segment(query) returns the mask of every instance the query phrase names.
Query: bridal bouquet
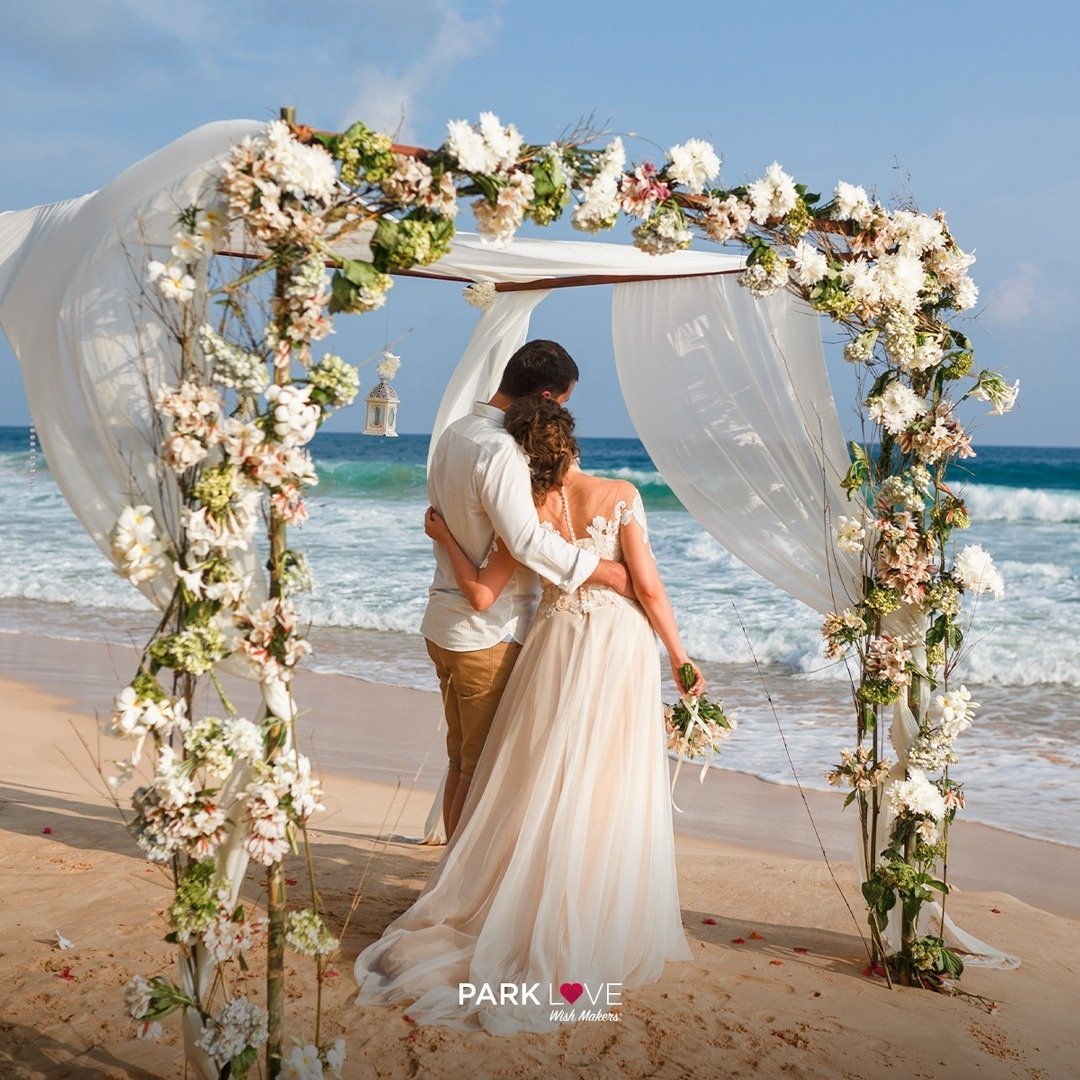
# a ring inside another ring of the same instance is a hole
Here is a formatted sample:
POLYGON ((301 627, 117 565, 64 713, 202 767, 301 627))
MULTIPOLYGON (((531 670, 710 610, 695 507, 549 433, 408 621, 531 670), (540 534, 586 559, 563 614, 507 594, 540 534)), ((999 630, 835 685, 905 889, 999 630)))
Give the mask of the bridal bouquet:
POLYGON ((685 664, 678 671, 682 683, 680 701, 673 705, 664 705, 664 714, 668 749, 688 759, 705 758, 706 762, 721 749, 721 744, 736 730, 737 721, 725 713, 723 703, 710 701, 707 696, 691 697, 684 692, 695 683, 696 675, 692 664, 685 664))

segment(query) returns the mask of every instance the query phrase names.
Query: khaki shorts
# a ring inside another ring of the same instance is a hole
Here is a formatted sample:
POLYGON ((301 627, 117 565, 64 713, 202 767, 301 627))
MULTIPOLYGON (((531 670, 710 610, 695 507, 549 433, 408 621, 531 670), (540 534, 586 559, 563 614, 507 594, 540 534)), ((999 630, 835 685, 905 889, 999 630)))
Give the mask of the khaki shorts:
POLYGON ((521 648, 516 642, 503 642, 486 649, 458 652, 443 648, 427 639, 427 647, 439 678, 447 727, 447 751, 450 768, 459 770, 463 778, 471 779, 500 700, 521 648))

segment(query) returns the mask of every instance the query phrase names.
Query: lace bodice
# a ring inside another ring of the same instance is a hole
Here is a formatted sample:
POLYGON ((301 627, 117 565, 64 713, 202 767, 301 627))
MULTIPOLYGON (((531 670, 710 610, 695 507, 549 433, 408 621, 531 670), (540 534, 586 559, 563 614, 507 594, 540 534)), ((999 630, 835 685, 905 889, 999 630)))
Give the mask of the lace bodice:
MULTIPOLYGON (((573 541, 576 547, 593 551, 602 559, 618 561, 622 559, 622 549, 620 539, 621 528, 632 520, 637 521, 641 528, 647 545, 648 533, 643 504, 637 492, 629 504, 624 500, 619 500, 612 509, 610 516, 596 515, 586 527, 587 536, 573 541)), ((555 585, 544 581, 540 603, 537 612, 538 616, 551 617, 556 611, 583 614, 599 607, 617 606, 637 608, 637 604, 609 587, 601 585, 586 584, 571 593, 564 592, 555 585)), ((556 531, 552 522, 544 521, 542 527, 552 532, 556 531)))

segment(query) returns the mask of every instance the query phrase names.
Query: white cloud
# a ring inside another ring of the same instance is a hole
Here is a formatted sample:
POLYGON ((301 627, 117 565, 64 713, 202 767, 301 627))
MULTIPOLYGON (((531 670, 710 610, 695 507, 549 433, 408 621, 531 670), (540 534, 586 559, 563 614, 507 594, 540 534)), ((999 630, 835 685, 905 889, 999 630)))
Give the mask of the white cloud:
POLYGON ((1053 312, 1060 298, 1049 292, 1042 280, 1042 270, 1036 265, 1027 261, 1021 261, 1010 276, 997 283, 992 289, 986 308, 986 317, 996 322, 1009 323, 1019 323, 1029 319, 1043 317, 1053 312))
MULTIPOLYGON (((393 72, 378 64, 364 64, 356 72, 356 93, 351 106, 341 120, 342 127, 360 118, 372 128, 396 135, 401 142, 416 142, 416 122, 422 114, 424 97, 449 77, 453 68, 461 62, 474 58, 495 43, 502 21, 495 4, 484 16, 469 20, 447 0, 434 0, 429 4, 428 19, 434 28, 425 45, 401 71, 393 72)), ((413 12, 412 18, 423 23, 425 14, 413 12)))

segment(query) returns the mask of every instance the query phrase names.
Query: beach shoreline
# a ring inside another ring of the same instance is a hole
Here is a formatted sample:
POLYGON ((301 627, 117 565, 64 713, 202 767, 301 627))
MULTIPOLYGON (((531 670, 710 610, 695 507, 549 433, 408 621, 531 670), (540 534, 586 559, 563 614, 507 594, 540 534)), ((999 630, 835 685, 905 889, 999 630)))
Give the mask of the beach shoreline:
MULTIPOLYGON (((865 975, 860 906, 852 862, 853 834, 832 794, 806 792, 837 880, 858 918, 849 914, 825 865, 797 790, 716 769, 702 785, 685 766, 675 798, 686 811, 675 824, 680 894, 693 960, 668 966, 658 984, 626 990, 619 1024, 580 1021, 551 1036, 520 1035, 508 1040, 407 1024, 403 1008, 355 1009, 351 959, 412 901, 442 850, 390 838, 420 833, 442 766, 437 695, 307 672, 297 677, 302 742, 324 774, 326 812, 317 816, 310 833, 321 893, 333 928, 345 934, 326 993, 325 1037, 345 1036, 349 1049, 345 1077, 568 1076, 848 1076, 1060 1077, 1070 1075, 1080 1044, 1067 1004, 1080 962, 1079 850, 979 826, 958 827, 950 912, 965 929, 1024 960, 1019 972, 969 968, 962 986, 1005 1005, 992 1015, 963 1000, 895 989, 865 975)), ((125 744, 99 737, 93 713, 107 711, 117 687, 130 678, 137 652, 127 647, 54 642, 27 635, 0 642, 0 718, 9 739, 2 766, 0 909, 0 964, 18 973, 0 1008, 0 1073, 21 1077, 180 1077, 179 1024, 172 1018, 160 1043, 135 1043, 123 1011, 122 986, 133 973, 170 975, 173 965, 163 914, 169 894, 161 871, 143 861, 90 758, 120 756, 125 744), (63 953, 50 943, 56 930, 75 944, 63 953)), ((298 1035, 310 1030, 313 979, 289 956, 289 1024, 298 1035)), ((263 901, 262 883, 249 871, 242 897, 258 907, 263 901)), ((241 710, 254 701, 253 687, 229 682, 241 710)), ((290 859, 286 872, 304 885, 299 860, 290 859)))

